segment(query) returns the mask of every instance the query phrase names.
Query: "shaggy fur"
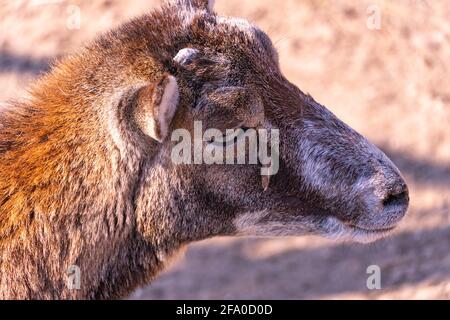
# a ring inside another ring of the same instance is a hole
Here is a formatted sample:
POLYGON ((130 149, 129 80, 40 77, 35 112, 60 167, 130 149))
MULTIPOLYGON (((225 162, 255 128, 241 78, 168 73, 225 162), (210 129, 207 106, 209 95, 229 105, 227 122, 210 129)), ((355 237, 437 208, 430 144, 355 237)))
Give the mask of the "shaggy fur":
POLYGON ((408 201, 406 187, 396 168, 382 152, 285 79, 279 70, 278 57, 267 35, 244 20, 217 16, 212 11, 212 2, 204 0, 177 0, 103 35, 78 53, 64 59, 32 87, 30 100, 9 106, 0 112, 0 297, 4 299, 102 299, 123 297, 137 286, 149 282, 164 266, 169 258, 187 243, 219 235, 290 235, 313 234, 366 241, 377 238, 396 225, 405 213, 408 201), (280 130, 280 171, 261 185, 260 165, 173 165, 169 154, 174 143, 169 139, 171 129, 183 128, 193 132, 193 120, 202 120, 205 128, 276 128, 280 130), (81 288, 77 290, 68 288, 66 272, 71 265, 79 266, 81 273, 81 288))

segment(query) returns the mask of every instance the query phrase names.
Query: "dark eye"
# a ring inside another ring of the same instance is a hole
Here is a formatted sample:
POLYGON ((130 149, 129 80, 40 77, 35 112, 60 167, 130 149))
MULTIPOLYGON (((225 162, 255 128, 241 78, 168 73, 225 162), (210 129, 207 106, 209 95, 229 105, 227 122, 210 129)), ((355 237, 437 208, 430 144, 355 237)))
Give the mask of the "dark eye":
POLYGON ((210 143, 219 146, 228 146, 232 144, 236 143, 241 135, 246 133, 251 128, 247 127, 240 127, 242 128, 237 128, 233 130, 233 133, 228 133, 224 132, 221 137, 213 137, 207 141, 210 143))

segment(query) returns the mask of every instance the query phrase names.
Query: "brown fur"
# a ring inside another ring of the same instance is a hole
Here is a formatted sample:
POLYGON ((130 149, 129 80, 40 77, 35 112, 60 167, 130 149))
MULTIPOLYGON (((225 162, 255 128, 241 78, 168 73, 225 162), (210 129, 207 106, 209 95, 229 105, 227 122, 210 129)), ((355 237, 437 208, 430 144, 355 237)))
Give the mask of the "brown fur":
POLYGON ((402 193, 406 187, 394 192, 391 185, 402 181, 396 169, 381 152, 286 80, 279 71, 278 58, 268 37, 261 31, 222 20, 207 9, 207 1, 179 0, 149 14, 136 19, 100 37, 85 49, 55 65, 51 72, 34 84, 29 101, 14 104, 0 114, 0 298, 119 298, 152 279, 163 267, 169 257, 190 242, 218 235, 245 234, 250 222, 255 234, 330 234, 328 214, 346 225, 361 223, 379 226, 398 221, 405 212, 399 210, 375 217, 362 213, 368 211, 362 197, 363 191, 348 192, 359 178, 381 174, 377 186, 364 189, 366 193, 375 188, 387 193, 402 193), (201 120, 209 127, 220 128, 273 126, 280 129, 282 141, 280 172, 262 187, 258 165, 235 166, 175 165, 170 162, 171 141, 159 143, 141 130, 147 116, 158 113, 153 108, 159 104, 168 74, 176 76, 180 90, 180 102, 170 128, 185 128, 192 131, 193 120, 201 120), (70 290, 66 284, 66 270, 71 265, 78 265, 81 271, 81 290, 70 290), (181 65, 172 59, 184 47, 198 48, 200 52, 194 61, 181 65), (316 184, 304 169, 312 159, 328 168, 316 184), (313 147, 299 150, 299 141, 314 141, 313 147))

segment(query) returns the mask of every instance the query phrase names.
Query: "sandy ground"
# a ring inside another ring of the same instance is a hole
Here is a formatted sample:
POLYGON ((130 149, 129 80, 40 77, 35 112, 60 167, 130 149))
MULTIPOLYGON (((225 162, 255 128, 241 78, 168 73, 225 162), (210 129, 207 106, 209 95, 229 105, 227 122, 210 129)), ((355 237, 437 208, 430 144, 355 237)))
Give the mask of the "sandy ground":
MULTIPOLYGON (((399 165, 411 189, 411 209, 398 231, 391 237, 368 246, 333 242, 314 237, 267 239, 214 239, 191 245, 186 254, 153 283, 136 291, 131 297, 142 299, 167 298, 289 298, 359 298, 363 299, 420 298, 450 298, 450 65, 450 0, 346 1, 318 0, 286 1, 217 0, 218 13, 244 17, 259 25, 271 36, 279 51, 283 70, 291 81, 326 105, 341 118, 378 145, 399 165), (366 286, 368 265, 380 265, 382 290, 369 290, 366 286), (376 28, 374 11, 380 13, 380 29, 376 28)), ((27 85, 48 68, 48 63, 54 58, 74 51, 97 34, 157 5, 160 1, 130 0, 61 1, 57 0, 0 0, 0 103, 25 94, 27 85)))

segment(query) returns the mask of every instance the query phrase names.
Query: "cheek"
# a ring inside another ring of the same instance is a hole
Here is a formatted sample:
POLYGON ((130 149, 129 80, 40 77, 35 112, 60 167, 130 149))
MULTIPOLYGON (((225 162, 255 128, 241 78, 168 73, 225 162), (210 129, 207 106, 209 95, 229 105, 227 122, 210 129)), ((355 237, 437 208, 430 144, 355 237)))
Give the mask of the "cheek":
POLYGON ((221 195, 226 198, 231 202, 238 203, 245 206, 250 205, 255 205, 256 201, 263 191, 262 189, 260 171, 258 167, 253 165, 228 165, 206 165, 201 168, 198 173, 204 182, 206 189, 221 195))

